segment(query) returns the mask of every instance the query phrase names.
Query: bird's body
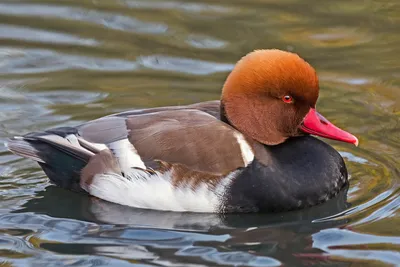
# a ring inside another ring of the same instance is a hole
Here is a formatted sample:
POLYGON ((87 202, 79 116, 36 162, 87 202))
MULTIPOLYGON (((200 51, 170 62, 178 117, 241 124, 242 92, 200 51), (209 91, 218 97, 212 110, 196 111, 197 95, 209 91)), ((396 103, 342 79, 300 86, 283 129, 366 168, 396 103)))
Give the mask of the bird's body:
POLYGON ((81 191, 111 202, 141 208, 178 211, 209 212, 260 212, 289 210, 311 206, 325 201, 336 195, 347 183, 347 171, 343 160, 337 151, 325 143, 311 136, 303 136, 305 132, 352 143, 358 143, 356 138, 333 125, 315 111, 315 103, 318 97, 318 81, 312 68, 296 55, 278 50, 261 50, 252 53, 242 59, 237 65, 226 81, 220 101, 210 101, 185 106, 163 107, 129 111, 100 118, 75 127, 56 128, 11 139, 7 146, 12 152, 37 161, 51 180, 59 186, 76 191, 81 191), (274 68, 296 72, 279 78, 278 71, 274 68), (270 73, 263 77, 256 71, 270 73), (262 67, 254 65, 261 60, 262 67))

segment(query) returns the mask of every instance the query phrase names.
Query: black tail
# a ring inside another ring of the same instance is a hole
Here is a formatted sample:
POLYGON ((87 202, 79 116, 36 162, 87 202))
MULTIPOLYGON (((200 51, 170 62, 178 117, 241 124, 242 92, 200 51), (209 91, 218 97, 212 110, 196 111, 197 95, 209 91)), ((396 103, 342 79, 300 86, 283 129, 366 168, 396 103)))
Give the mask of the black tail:
POLYGON ((61 187, 75 191, 83 192, 79 184, 81 170, 86 165, 93 153, 80 145, 77 137, 75 128, 60 128, 44 132, 31 133, 22 137, 15 137, 8 140, 7 147, 14 154, 37 161, 46 174, 52 182, 61 187))

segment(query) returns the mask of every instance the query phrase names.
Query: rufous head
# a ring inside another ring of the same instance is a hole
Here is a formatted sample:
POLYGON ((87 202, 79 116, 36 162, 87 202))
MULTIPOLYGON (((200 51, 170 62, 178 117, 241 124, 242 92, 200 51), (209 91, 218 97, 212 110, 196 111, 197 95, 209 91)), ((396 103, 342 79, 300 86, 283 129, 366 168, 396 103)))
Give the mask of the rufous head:
POLYGON ((275 49, 268 50, 256 50, 243 57, 236 65, 227 78, 222 91, 221 101, 225 117, 231 125, 247 136, 264 144, 271 145, 280 144, 288 138, 308 133, 355 144, 359 143, 356 137, 336 127, 314 110, 319 94, 319 84, 316 72, 312 66, 296 54, 275 49))

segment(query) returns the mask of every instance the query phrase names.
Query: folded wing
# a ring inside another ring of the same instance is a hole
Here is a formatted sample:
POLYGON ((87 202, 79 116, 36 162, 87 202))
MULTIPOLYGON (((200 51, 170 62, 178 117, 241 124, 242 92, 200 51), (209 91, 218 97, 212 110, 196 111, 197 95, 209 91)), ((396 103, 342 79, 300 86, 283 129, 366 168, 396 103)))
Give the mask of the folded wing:
MULTIPOLYGON (((79 126, 78 133, 83 140, 95 147, 104 144, 112 150, 117 158, 132 157, 136 152, 145 166, 150 166, 155 161, 161 161, 170 164, 181 164, 191 170, 210 173, 217 175, 224 175, 238 168, 246 166, 254 157, 252 150, 241 133, 207 113, 196 109, 181 109, 177 110, 167 110, 141 114, 127 114, 123 116, 108 116, 79 126)), ((138 159, 131 159, 138 164, 138 159)))

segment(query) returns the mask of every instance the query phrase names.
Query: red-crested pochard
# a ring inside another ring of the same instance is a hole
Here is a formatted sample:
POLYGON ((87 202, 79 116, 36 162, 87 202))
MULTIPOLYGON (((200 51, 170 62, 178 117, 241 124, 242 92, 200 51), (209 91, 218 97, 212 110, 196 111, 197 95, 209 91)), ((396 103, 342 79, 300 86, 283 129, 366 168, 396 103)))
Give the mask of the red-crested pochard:
POLYGON ((315 110, 319 92, 318 79, 315 70, 305 61, 296 54, 279 50, 271 49, 251 52, 239 61, 227 78, 222 90, 221 101, 210 101, 185 106, 163 107, 129 111, 100 118, 75 127, 63 127, 12 138, 8 143, 8 149, 18 155, 36 160, 53 183, 61 187, 82 192, 112 202, 140 208, 176 211, 207 212, 264 212, 289 210, 307 207, 321 203, 335 196, 348 183, 345 163, 337 151, 327 144, 309 135, 315 135, 358 145, 356 137, 332 124, 315 110))

